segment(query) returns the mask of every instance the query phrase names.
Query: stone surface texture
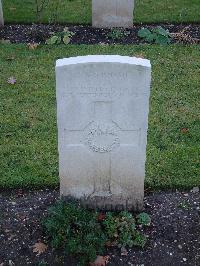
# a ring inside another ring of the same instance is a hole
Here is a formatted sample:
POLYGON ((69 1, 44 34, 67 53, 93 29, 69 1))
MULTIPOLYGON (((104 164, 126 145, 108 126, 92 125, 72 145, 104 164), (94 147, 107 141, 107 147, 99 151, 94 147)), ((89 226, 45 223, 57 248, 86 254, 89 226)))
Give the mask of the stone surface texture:
POLYGON ((151 74, 151 66, 149 60, 131 57, 112 55, 96 55, 61 59, 57 60, 56 67, 57 109, 58 137, 59 163, 60 187, 61 196, 78 199, 88 207, 110 210, 118 210, 122 209, 137 210, 141 210, 143 205, 146 150, 151 74))
POLYGON ((134 0, 92 0, 92 26, 95 27, 104 28, 121 27, 128 28, 133 27, 133 16, 134 4, 134 0))
POLYGON ((0 27, 3 26, 4 26, 4 21, 3 14, 2 1, 0 0, 0 27))

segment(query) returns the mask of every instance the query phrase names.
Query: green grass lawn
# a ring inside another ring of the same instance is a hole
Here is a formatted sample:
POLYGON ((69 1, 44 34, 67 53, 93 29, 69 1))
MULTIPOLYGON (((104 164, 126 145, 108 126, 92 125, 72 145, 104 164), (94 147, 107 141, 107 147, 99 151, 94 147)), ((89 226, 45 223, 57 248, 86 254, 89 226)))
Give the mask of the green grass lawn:
MULTIPOLYGON (((147 22, 195 22, 200 21, 199 0, 135 0, 134 23, 147 22)), ((31 23, 36 21, 35 4, 34 6, 35 0, 3 0, 3 5, 5 20, 6 22, 25 23, 31 23)), ((59 22, 72 23, 91 23, 91 0, 64 0, 64 6, 61 6, 59 13, 59 22)), ((48 11, 43 17, 42 21, 48 23, 49 17, 50 12, 48 7, 48 11)))
POLYGON ((198 121, 197 112, 199 101, 199 73, 198 69, 199 59, 199 46, 179 46, 173 45, 164 47, 156 45, 122 46, 118 45, 112 46, 91 46, 83 45, 75 46, 71 45, 65 46, 42 46, 34 50, 29 50, 26 45, 20 45, 0 44, 0 152, 0 188, 56 186, 58 182, 58 167, 55 88, 55 74, 54 67, 56 59, 64 57, 92 54, 116 54, 132 56, 143 56, 151 60, 153 68, 153 76, 149 123, 146 177, 145 183, 147 188, 156 189, 179 188, 189 188, 200 185, 198 162, 198 141, 200 137, 200 125, 198 121), (7 79, 12 76, 17 77, 17 83, 13 85, 7 83, 7 79))

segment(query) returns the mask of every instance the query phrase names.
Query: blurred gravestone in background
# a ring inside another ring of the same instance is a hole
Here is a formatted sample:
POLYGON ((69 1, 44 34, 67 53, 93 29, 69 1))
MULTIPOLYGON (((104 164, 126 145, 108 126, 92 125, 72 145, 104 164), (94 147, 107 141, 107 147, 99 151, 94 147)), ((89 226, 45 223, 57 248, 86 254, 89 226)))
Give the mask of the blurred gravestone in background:
POLYGON ((134 4, 134 0, 92 0, 92 26, 94 27, 105 28, 120 27, 129 28, 133 26, 133 16, 134 4))
POLYGON ((3 26, 4 26, 4 21, 3 14, 2 1, 0 0, 0 27, 3 26))

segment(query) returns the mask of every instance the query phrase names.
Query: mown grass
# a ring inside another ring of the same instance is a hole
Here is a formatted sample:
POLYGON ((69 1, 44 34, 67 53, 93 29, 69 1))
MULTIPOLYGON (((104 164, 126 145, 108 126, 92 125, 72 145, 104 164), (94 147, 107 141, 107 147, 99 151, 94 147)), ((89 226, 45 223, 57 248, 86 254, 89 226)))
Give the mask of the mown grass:
POLYGON ((90 46, 84 45, 76 46, 72 45, 48 46, 42 46, 34 50, 29 50, 26 45, 18 45, 0 44, 0 164, 0 188, 34 187, 55 186, 59 184, 58 173, 57 135, 56 122, 55 76, 54 67, 56 59, 65 57, 92 54, 117 54, 133 56, 143 56, 151 60, 153 69, 152 91, 151 95, 147 155, 147 163, 145 184, 147 188, 156 189, 181 188, 189 188, 200 185, 198 162, 198 144, 200 128, 197 112, 199 105, 199 46, 164 46, 151 45, 129 46, 90 46), (12 76, 17 77, 17 83, 13 85, 7 83, 7 79, 12 76))
MULTIPOLYGON (((166 22, 200 22, 199 0, 135 0, 134 21, 135 23, 139 23, 166 22)), ((36 9, 34 4, 36 0, 3 0, 3 7, 4 11, 5 21, 11 23, 31 23, 37 21, 36 16, 36 9)), ((86 24, 91 23, 91 17, 92 13, 91 8, 91 0, 65 0, 63 6, 61 6, 59 12, 58 21, 63 23, 86 24)), ((49 7, 42 20, 42 22, 48 23, 50 15, 49 7)))

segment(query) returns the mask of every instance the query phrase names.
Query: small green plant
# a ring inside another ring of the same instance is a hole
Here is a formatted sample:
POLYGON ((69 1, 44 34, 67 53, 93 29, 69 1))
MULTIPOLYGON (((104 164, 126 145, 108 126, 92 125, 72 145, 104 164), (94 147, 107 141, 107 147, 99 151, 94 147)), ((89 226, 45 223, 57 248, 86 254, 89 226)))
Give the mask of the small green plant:
POLYGON ((112 213, 111 212, 107 213, 105 220, 103 222, 105 234, 108 235, 110 241, 115 244, 119 247, 124 247, 126 246, 131 247, 135 245, 143 247, 144 246, 146 242, 146 238, 143 234, 139 233, 136 227, 136 223, 135 219, 132 214, 126 211, 123 211, 118 214, 112 213))
POLYGON ((186 210, 190 208, 190 206, 188 202, 184 201, 180 203, 179 203, 178 207, 186 210))
POLYGON ((55 206, 50 208, 48 218, 44 221, 44 225, 48 233, 52 240, 52 246, 56 248, 63 247, 69 254, 80 257, 80 263, 83 265, 90 261, 94 261, 98 254, 102 254, 104 250, 104 246, 107 239, 100 225, 97 220, 97 213, 85 209, 73 203, 65 203, 61 201, 56 204, 55 206))
POLYGON ((130 33, 130 32, 115 28, 111 30, 112 31, 108 33, 107 36, 107 37, 112 39, 113 40, 120 40, 125 37, 129 35, 130 33))
MULTIPOLYGON (((63 248, 70 254, 80 258, 80 264, 85 265, 89 262, 95 261, 96 257, 103 254, 105 246, 109 243, 114 246, 117 246, 121 248, 126 246, 130 247, 137 246, 144 247, 147 239, 145 235, 139 231, 140 229, 137 223, 142 217, 135 219, 134 216, 130 213, 126 211, 119 212, 121 213, 109 212, 105 213, 105 214, 87 210, 75 203, 66 203, 61 201, 49 209, 48 216, 44 222, 46 230, 51 239, 52 246, 56 248, 63 248)), ((145 215, 145 219, 141 220, 145 223, 147 219, 146 214, 145 215)))
POLYGON ((47 266, 48 264, 43 260, 40 262, 39 262, 37 266, 47 266))
POLYGON ((147 226, 150 225, 151 221, 151 220, 150 216, 146 213, 142 212, 144 213, 140 213, 136 218, 137 218, 137 222, 138 224, 147 226))
POLYGON ((46 44, 51 45, 60 44, 64 43, 62 44, 69 44, 69 43, 71 39, 71 38, 74 34, 73 32, 69 31, 68 27, 65 27, 63 31, 61 32, 59 32, 51 36, 50 38, 46 40, 46 44))
POLYGON ((169 44, 171 41, 171 36, 168 30, 166 30, 160 26, 159 26, 152 30, 150 30, 146 28, 141 28, 138 32, 138 37, 139 37, 150 43, 154 43, 164 45, 169 44))
POLYGON ((143 234, 137 231, 136 232, 133 242, 133 245, 138 246, 143 248, 145 245, 147 241, 147 237, 143 234))

